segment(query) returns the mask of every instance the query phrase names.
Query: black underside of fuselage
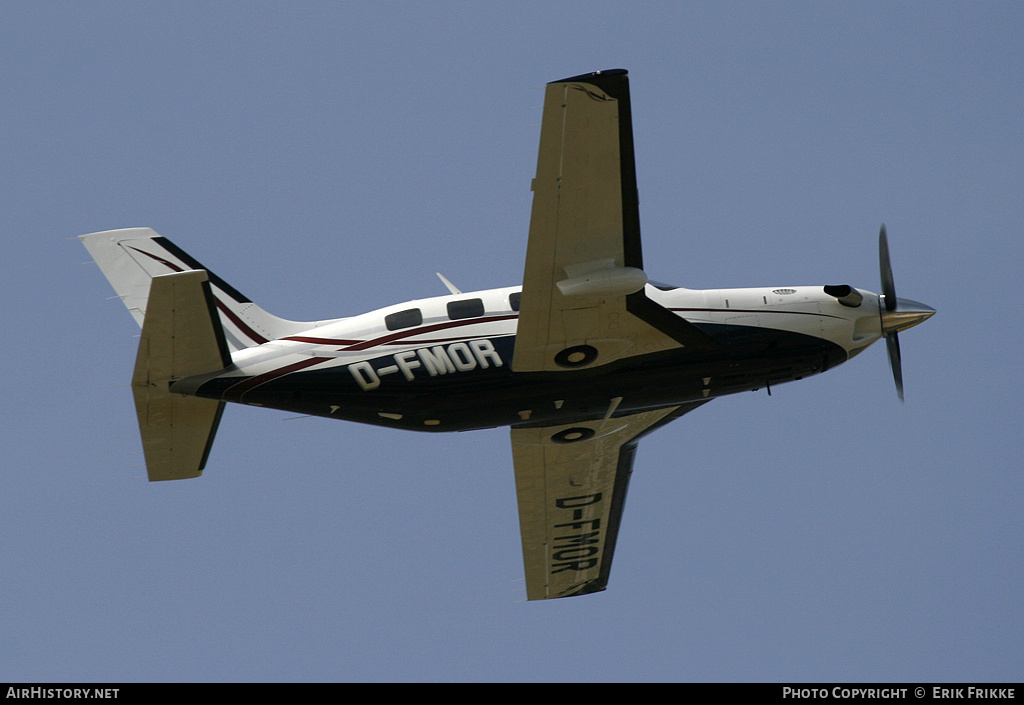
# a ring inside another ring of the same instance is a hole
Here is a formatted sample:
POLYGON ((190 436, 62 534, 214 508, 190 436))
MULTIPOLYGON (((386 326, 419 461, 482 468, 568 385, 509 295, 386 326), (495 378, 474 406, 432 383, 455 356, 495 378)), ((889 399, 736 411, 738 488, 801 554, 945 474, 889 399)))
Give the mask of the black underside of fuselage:
POLYGON ((347 365, 294 372, 247 389, 240 395, 230 389, 246 378, 218 377, 199 387, 199 396, 363 423, 421 431, 455 431, 514 425, 549 425, 604 417, 613 398, 620 398, 615 414, 670 406, 774 386, 825 371, 847 360, 847 351, 832 342, 813 336, 764 328, 730 325, 696 324, 721 344, 721 350, 689 354, 685 349, 633 358, 594 369, 549 373, 513 373, 511 368, 515 336, 496 337, 489 341, 503 362, 500 366, 481 358, 475 367, 432 374, 427 365, 416 364, 414 369, 395 372, 395 354, 385 354, 370 361, 375 372, 354 373, 347 365))

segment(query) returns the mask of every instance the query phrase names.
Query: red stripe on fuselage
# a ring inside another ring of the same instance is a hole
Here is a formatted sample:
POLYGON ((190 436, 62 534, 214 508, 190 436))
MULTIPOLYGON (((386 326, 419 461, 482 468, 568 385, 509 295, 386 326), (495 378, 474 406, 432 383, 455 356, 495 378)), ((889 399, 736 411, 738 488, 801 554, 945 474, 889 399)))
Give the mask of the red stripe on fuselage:
POLYGON ((330 338, 323 338, 300 336, 287 336, 279 340, 326 345, 352 345, 361 342, 357 340, 338 339, 330 338))
POLYGON ((332 359, 328 357, 313 357, 293 363, 269 372, 247 378, 225 390, 223 400, 241 402, 244 394, 256 387, 290 373, 295 372, 332 359))
MULTIPOLYGON (((518 314, 495 316, 483 318, 471 318, 408 329, 351 345, 342 349, 342 351, 362 351, 380 345, 392 343, 411 336, 456 327, 505 320, 516 319, 518 314)), ((407 341, 403 344, 428 344, 435 341, 407 341)))
MULTIPOLYGON (((217 297, 215 296, 215 301, 218 309, 244 334, 256 343, 262 344, 270 341, 255 331, 246 324, 217 297)), ((131 249, 149 257, 176 272, 190 271, 178 266, 172 262, 148 252, 132 247, 131 249)))

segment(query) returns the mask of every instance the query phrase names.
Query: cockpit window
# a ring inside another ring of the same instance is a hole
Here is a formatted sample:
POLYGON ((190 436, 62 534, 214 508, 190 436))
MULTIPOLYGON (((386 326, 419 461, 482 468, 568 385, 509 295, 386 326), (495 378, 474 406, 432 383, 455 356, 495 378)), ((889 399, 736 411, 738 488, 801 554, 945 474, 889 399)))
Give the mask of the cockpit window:
POLYGON ((483 301, 479 298, 465 300, 448 302, 447 307, 448 317, 453 320, 484 316, 485 309, 483 301))
POLYGON ((388 330, 396 330, 421 325, 423 321, 422 313, 419 308, 414 308, 390 314, 385 317, 385 324, 388 330))
POLYGON ((510 293, 509 297, 509 301, 512 311, 520 311, 521 291, 510 293))

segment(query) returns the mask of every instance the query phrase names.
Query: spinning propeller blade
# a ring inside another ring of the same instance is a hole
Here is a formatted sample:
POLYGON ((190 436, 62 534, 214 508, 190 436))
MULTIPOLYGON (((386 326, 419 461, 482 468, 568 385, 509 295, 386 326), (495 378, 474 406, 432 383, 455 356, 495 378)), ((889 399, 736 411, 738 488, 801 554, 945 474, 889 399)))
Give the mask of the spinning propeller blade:
POLYGON ((889 360, 894 380, 900 400, 904 400, 903 382, 898 332, 921 323, 935 313, 934 309, 926 305, 907 299, 897 299, 891 265, 885 225, 882 224, 879 235, 879 258, 882 294, 880 302, 880 312, 882 332, 886 339, 889 360))

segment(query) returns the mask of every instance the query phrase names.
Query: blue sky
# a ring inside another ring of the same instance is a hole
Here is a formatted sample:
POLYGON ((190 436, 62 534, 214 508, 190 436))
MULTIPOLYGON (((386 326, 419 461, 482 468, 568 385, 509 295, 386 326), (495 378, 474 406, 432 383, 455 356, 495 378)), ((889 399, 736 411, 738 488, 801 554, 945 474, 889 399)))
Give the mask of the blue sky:
POLYGON ((0 5, 0 229, 7 265, 0 286, 9 374, 3 378, 0 575, 0 681, 580 681, 947 681, 1020 681, 1024 553, 1019 300, 1024 244, 1024 11, 1018 3, 485 3, 37 2, 0 5), (228 407, 202 480, 147 484, 129 388, 138 330, 74 236, 95 230, 153 226, 274 314, 305 320, 353 314, 403 300, 445 293, 438 270, 465 291, 521 281, 544 83, 612 66, 630 69, 646 271, 652 278, 694 288, 843 283, 878 291, 876 231, 887 223, 898 293, 934 305, 939 314, 901 337, 907 402, 898 403, 882 345, 819 378, 717 401, 646 438, 638 454, 608 591, 586 598, 525 603, 509 442, 505 429, 450 435, 409 434, 245 407, 228 407))

